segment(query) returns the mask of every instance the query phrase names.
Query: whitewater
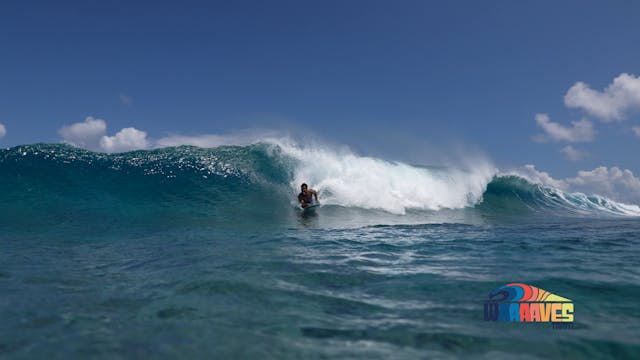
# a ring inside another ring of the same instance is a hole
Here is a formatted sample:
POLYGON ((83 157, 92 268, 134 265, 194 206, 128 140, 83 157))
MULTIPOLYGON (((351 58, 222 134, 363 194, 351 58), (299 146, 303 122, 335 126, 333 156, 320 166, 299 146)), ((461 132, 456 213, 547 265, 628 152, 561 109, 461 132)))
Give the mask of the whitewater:
POLYGON ((0 357, 10 359, 39 358, 323 358, 332 357, 356 359, 419 358, 636 358, 640 351, 640 313, 636 304, 640 291, 640 206, 615 201, 601 195, 570 192, 542 184, 515 169, 502 170, 486 159, 475 155, 447 166, 416 165, 357 154, 347 148, 280 138, 264 138, 244 144, 213 147, 179 146, 110 154, 94 152, 63 144, 33 144, 0 149, 0 357), (571 330, 554 330, 547 324, 489 323, 483 320, 483 304, 493 290, 514 282, 526 283, 574 301, 576 319, 571 330), (322 206, 313 214, 301 213, 295 201, 302 182, 318 190, 322 206))

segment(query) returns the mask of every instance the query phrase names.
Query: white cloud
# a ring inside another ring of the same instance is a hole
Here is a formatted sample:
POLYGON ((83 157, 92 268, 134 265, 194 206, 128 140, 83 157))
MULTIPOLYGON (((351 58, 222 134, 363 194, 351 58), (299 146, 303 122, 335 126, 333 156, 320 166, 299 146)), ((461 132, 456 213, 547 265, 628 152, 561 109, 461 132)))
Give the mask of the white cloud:
POLYGON ((124 128, 118 132, 115 136, 103 136, 100 141, 100 146, 103 151, 110 152, 122 152, 141 149, 145 149, 149 147, 149 143, 147 139, 147 133, 136 129, 132 127, 124 128))
POLYGON ((58 132, 65 142, 75 146, 95 150, 99 150, 101 137, 105 135, 106 131, 106 122, 101 119, 96 119, 90 116, 83 120, 85 121, 62 127, 58 132))
POLYGON ((134 101, 133 97, 124 94, 120 94, 119 97, 122 104, 129 106, 133 105, 133 101, 134 101))
POLYGON ((596 194, 605 196, 614 200, 627 203, 631 202, 636 204, 640 203, 640 177, 636 177, 631 170, 625 169, 623 170, 616 166, 609 168, 605 166, 601 166, 589 171, 585 170, 579 171, 576 176, 563 179, 555 179, 545 172, 537 170, 533 165, 526 165, 515 173, 535 183, 539 183, 545 185, 572 192, 581 192, 587 194, 596 194))
POLYGON ((576 149, 570 145, 563 147, 560 151, 565 157, 567 160, 574 161, 579 161, 583 159, 587 154, 584 152, 576 149))
POLYGON ((632 129, 635 134, 639 137, 640 137, 640 126, 633 126, 632 129))
POLYGON ((537 183, 548 186, 563 190, 567 190, 567 183, 562 180, 558 180, 553 178, 546 172, 537 170, 533 164, 527 164, 521 169, 516 174, 525 178, 533 183, 537 183))
POLYGON ((578 82, 571 87, 567 92, 564 98, 567 107, 582 109, 588 113, 606 122, 617 120, 624 120, 628 112, 640 109, 640 78, 630 74, 623 73, 616 77, 613 81, 604 91, 599 91, 591 89, 588 84, 582 82, 578 82))
POLYGON ((106 121, 101 119, 96 119, 92 117, 87 117, 84 121, 61 127, 58 131, 64 142, 79 147, 95 151, 114 152, 118 152, 150 148, 146 132, 135 129, 131 127, 122 129, 113 136, 106 135, 107 126, 106 121))
POLYGON ((0 138, 3 138, 6 134, 6 128, 4 124, 0 123, 0 138))
POLYGON ((546 140, 546 136, 555 141, 576 142, 586 142, 590 141, 594 138, 595 132, 591 122, 586 119, 571 122, 572 126, 570 127, 565 127, 558 123, 552 122, 547 114, 542 114, 540 113, 535 116, 536 123, 543 129, 546 134, 545 138, 538 136, 533 139, 538 142, 546 140))
POLYGON ((572 187, 578 191, 601 194, 612 198, 621 200, 625 198, 632 199, 636 202, 640 200, 640 178, 634 176, 633 171, 626 169, 623 170, 616 166, 609 168, 602 166, 590 171, 579 171, 577 177, 565 179, 572 187))
POLYGON ((149 139, 146 132, 132 127, 123 128, 111 137, 107 133, 107 124, 105 120, 88 117, 83 121, 59 128, 58 132, 66 143, 94 151, 111 152, 122 152, 134 150, 186 145, 202 147, 216 147, 226 145, 247 145, 262 141, 268 141, 272 139, 279 139, 288 138, 285 133, 260 129, 251 129, 223 135, 209 134, 191 136, 181 135, 171 135, 163 137, 157 140, 149 139))

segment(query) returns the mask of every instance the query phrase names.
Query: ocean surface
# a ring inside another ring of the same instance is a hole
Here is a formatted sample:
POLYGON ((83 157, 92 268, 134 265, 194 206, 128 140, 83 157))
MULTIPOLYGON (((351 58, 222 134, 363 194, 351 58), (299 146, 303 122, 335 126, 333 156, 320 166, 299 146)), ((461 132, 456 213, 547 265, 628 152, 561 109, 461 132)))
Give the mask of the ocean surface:
POLYGON ((170 359, 248 358, 253 359, 346 358, 379 359, 396 358, 575 359, 640 359, 640 208, 595 195, 572 194, 531 182, 519 174, 501 174, 482 162, 462 168, 420 167, 321 148, 302 148, 292 143, 268 143, 213 148, 179 147, 115 154, 95 153, 65 145, 35 144, 0 150, 0 359, 170 359), (530 284, 572 300, 576 309, 573 329, 553 329, 550 323, 487 322, 483 317, 483 306, 492 290, 513 282, 530 284), (313 213, 302 213, 295 205, 295 196, 302 181, 319 190, 322 206, 313 213))

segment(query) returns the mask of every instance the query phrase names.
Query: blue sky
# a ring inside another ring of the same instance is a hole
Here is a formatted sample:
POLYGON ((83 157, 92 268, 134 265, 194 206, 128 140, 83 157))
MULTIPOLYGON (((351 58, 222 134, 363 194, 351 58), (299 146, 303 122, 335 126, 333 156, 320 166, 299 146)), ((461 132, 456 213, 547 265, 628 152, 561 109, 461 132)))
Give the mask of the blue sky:
POLYGON ((601 119, 585 99, 575 107, 567 106, 564 94, 578 82, 584 82, 594 91, 601 92, 623 73, 640 75, 639 19, 640 3, 629 1, 183 1, 84 1, 3 1, 0 10, 0 120, 7 130, 0 146, 61 141, 60 128, 93 117, 105 120, 110 135, 127 126, 146 131, 151 139, 171 135, 219 134, 249 128, 292 129, 351 146, 360 152, 419 161, 422 149, 445 148, 461 143, 485 153, 500 167, 532 164, 556 177, 566 177, 601 166, 614 166, 640 173, 640 135, 635 134, 632 126, 640 126, 640 113, 632 100, 621 119, 601 119), (571 130, 572 122, 587 118, 592 132, 579 136, 546 133, 536 120, 536 114, 548 114, 549 121, 571 130), (560 151, 569 145, 579 154, 571 161, 560 151))

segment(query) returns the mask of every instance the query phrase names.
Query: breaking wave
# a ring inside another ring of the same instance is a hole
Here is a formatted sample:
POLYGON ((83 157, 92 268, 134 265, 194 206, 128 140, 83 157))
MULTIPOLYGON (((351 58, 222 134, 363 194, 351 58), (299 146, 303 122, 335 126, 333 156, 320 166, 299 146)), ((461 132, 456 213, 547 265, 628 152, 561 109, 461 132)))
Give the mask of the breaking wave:
POLYGON ((0 202, 0 227, 28 227, 37 224, 48 226, 64 223, 101 219, 101 225, 111 221, 118 226, 149 221, 203 223, 230 226, 255 222, 278 223, 284 217, 290 217, 300 182, 306 182, 319 191, 324 213, 346 208, 366 212, 386 213, 396 217, 425 213, 424 217, 443 211, 469 211, 494 217, 552 213, 561 216, 640 216, 640 206, 619 203, 601 196, 567 192, 532 182, 517 175, 501 175, 489 162, 478 160, 463 168, 422 167, 370 157, 359 156, 345 149, 337 150, 321 146, 301 146, 292 141, 266 140, 260 143, 246 146, 225 146, 209 149, 187 146, 113 154, 96 153, 61 144, 40 144, 19 146, 0 151, 0 202))

